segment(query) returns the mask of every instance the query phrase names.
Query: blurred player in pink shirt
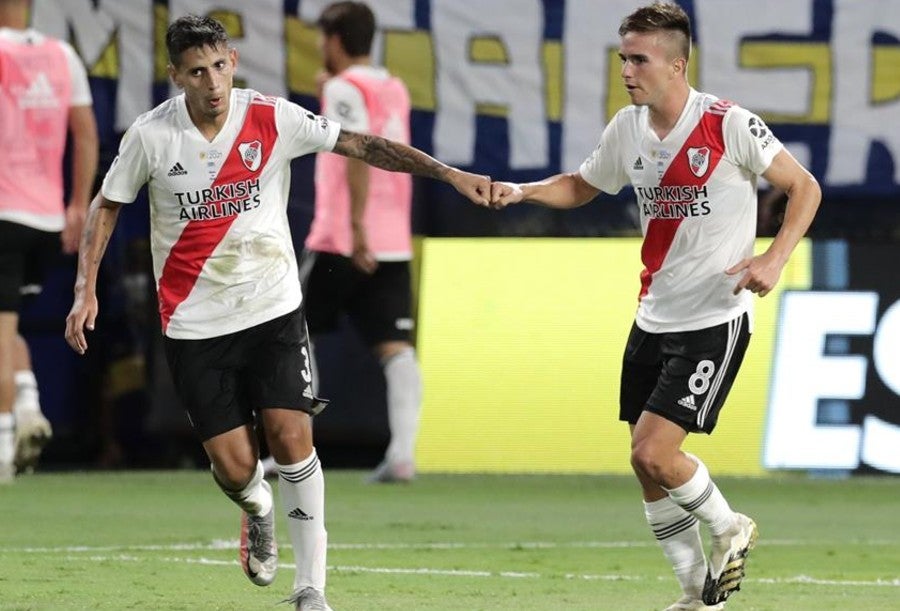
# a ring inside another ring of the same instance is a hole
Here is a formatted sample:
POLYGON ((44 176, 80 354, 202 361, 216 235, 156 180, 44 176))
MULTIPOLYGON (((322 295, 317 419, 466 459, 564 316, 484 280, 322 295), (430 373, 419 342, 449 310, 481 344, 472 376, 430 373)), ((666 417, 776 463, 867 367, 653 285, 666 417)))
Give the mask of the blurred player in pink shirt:
POLYGON ((45 267, 62 251, 69 254, 76 252, 97 168, 98 139, 87 75, 81 60, 69 44, 27 28, 29 0, 0 0, 0 483, 12 481, 16 470, 33 467, 52 432, 49 423, 40 411, 36 380, 32 371, 28 346, 18 332, 18 314, 22 294, 40 292, 45 267), (63 158, 69 131, 72 136, 72 177, 68 205, 64 205, 63 158))
MULTIPOLYGON (((362 162, 329 153, 317 155, 315 178, 315 211, 301 271, 308 287, 307 318, 312 336, 335 329, 340 314, 345 312, 380 362, 386 379, 388 417, 391 439, 384 459, 370 477, 371 482, 409 482, 415 475, 414 455, 422 391, 420 372, 412 342, 411 290, 409 262, 412 256, 411 239, 411 176, 372 168, 362 162)), ((320 48, 328 77, 321 90, 322 114, 355 131, 409 143, 410 96, 404 84, 385 69, 371 65, 370 52, 376 25, 372 11, 363 2, 339 2, 329 5, 319 17, 320 48)))

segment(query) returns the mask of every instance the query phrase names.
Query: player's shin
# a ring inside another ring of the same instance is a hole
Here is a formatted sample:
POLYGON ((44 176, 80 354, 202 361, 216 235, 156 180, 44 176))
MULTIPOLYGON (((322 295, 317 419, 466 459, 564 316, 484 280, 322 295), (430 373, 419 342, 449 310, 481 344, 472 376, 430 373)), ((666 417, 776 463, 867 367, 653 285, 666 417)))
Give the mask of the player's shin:
POLYGON ((713 536, 720 535, 728 531, 733 527, 735 515, 728 503, 716 485, 711 479, 707 467, 695 456, 688 454, 686 455, 697 464, 697 468, 693 476, 684 484, 675 488, 667 490, 672 500, 707 526, 713 536))
POLYGON ((296 568, 294 587, 295 591, 307 587, 312 587, 320 591, 324 591, 326 579, 326 561, 327 533, 325 529, 324 500, 324 477, 315 449, 304 461, 289 465, 278 465, 280 496, 287 515, 287 525, 294 553, 296 568))
POLYGON ((250 515, 265 515, 272 509, 273 498, 269 490, 262 485, 264 474, 262 465, 258 460, 254 473, 249 482, 242 489, 230 489, 223 484, 216 474, 213 467, 212 471, 214 480, 223 492, 227 496, 245 512, 250 515))
POLYGON ((700 599, 707 571, 707 565, 697 518, 687 512, 669 498, 669 496, 653 502, 644 502, 645 516, 667 559, 671 565, 685 595, 696 600, 700 599))
POLYGON ((421 376, 414 349, 409 347, 383 361, 383 366, 387 389, 387 401, 388 415, 391 438, 386 454, 387 461, 396 465, 408 465, 413 469, 416 438, 418 433, 422 386, 421 376))

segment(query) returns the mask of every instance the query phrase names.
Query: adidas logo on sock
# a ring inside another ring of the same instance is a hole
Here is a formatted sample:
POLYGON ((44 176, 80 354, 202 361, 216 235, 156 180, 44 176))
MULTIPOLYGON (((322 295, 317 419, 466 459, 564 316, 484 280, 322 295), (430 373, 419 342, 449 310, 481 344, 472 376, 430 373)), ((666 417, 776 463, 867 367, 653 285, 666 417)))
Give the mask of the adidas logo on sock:
POLYGON ((308 520, 313 520, 313 516, 309 515, 303 511, 299 508, 295 508, 288 513, 288 517, 290 518, 307 521, 308 520))
POLYGON ((690 394, 678 400, 677 403, 683 407, 695 411, 697 410, 697 404, 696 406, 694 395, 690 394))
POLYGON ((643 170, 643 165, 642 160, 639 156, 634 163, 633 166, 633 170, 643 170))
POLYGON ((176 162, 169 171, 168 174, 169 177, 187 175, 188 173, 179 162, 176 162))

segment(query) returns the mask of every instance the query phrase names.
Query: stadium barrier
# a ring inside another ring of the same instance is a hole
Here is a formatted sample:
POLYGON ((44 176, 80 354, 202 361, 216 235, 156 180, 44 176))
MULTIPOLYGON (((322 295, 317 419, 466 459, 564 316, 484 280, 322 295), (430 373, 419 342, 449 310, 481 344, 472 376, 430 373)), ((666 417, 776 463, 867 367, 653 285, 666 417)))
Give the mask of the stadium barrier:
MULTIPOLYGON (((422 246, 418 341, 425 391, 417 461, 422 471, 471 472, 630 473, 628 427, 617 419, 621 355, 636 307, 640 268, 640 239, 567 239, 425 239, 422 246)), ((743 365, 714 436, 691 435, 686 448, 698 452, 716 474, 763 475, 762 454, 772 359, 782 291, 811 287, 811 245, 803 240, 786 268, 777 289, 764 299, 757 299, 754 334, 743 365)), ((759 240, 757 250, 764 250, 770 242, 759 240)))

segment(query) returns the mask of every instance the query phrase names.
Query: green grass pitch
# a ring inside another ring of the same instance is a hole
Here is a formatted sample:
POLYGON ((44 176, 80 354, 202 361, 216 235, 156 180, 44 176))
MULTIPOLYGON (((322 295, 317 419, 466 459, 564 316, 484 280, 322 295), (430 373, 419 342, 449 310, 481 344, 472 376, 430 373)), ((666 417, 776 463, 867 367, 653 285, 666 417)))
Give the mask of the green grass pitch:
MULTIPOLYGON (((636 483, 627 477, 581 476, 423 475, 411 486, 364 485, 362 472, 326 471, 329 554, 328 597, 336 611, 571 610, 660 610, 679 597, 677 584, 644 520, 636 483)), ((86 609, 95 610, 254 610, 289 608, 273 605, 290 593, 293 573, 284 517, 279 515, 277 536, 281 549, 281 569, 275 583, 266 589, 251 585, 237 564, 238 510, 221 495, 205 471, 67 473, 27 475, 0 490, 0 610, 86 609)), ((728 610, 900 610, 900 479, 867 477, 836 481, 786 475, 765 479, 718 479, 719 486, 735 508, 754 517, 760 527, 760 543, 751 555, 743 588, 728 602, 728 610)))

